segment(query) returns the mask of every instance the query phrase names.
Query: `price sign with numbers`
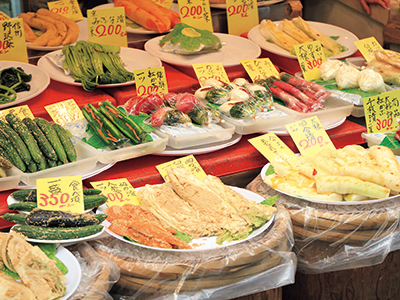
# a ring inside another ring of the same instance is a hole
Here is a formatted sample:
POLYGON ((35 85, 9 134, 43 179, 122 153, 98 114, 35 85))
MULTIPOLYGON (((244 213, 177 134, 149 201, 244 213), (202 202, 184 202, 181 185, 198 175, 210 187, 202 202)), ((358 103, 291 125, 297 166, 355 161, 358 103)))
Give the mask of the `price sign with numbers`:
POLYGON ((73 98, 68 100, 62 101, 57 103, 46 106, 45 107, 46 111, 48 112, 51 117, 53 121, 61 125, 84 118, 84 117, 81 110, 73 98))
POLYGON ((166 170, 170 168, 183 168, 190 171, 191 173, 201 180, 205 180, 203 179, 207 176, 206 174, 202 168, 193 155, 189 155, 175 160, 158 165, 156 167, 159 172, 163 178, 166 182, 170 182, 169 181, 166 170))
POLYGON ((58 0, 60 1, 47 2, 47 3, 49 10, 53 12, 64 16, 72 20, 77 21, 83 20, 83 16, 81 11, 80 6, 77 0, 58 0))
POLYGON ((297 156, 275 133, 271 132, 248 140, 260 153, 269 160, 273 166, 273 161, 278 162, 286 162, 290 164, 297 159, 297 156))
POLYGON ((129 204, 138 205, 140 204, 135 190, 130 183, 126 178, 117 179, 104 181, 91 182, 91 184, 94 188, 102 190, 102 194, 108 197, 107 204, 109 207, 114 205, 121 206, 125 204, 129 204))
POLYGON ((294 141, 301 154, 309 157, 313 157, 322 150, 327 149, 335 150, 336 149, 322 125, 319 120, 317 116, 313 116, 308 118, 285 125, 287 130, 294 141))
POLYGON ((44 178, 36 180, 37 190, 37 207, 46 210, 58 210, 79 213, 84 213, 84 201, 82 181, 82 176, 66 176, 64 177, 44 178))
POLYGON ((259 24, 259 20, 257 0, 226 0, 226 6, 228 29, 228 34, 241 36, 240 35, 248 31, 259 24))
POLYGON ((5 61, 17 61, 21 62, 28 63, 28 57, 26 45, 25 36, 22 19, 18 18, 16 19, 9 19, 1 21, 0 26, 0 60, 5 61))
POLYGON ((138 70, 134 70, 136 88, 138 96, 144 96, 148 95, 153 92, 160 94, 164 93, 168 93, 168 88, 165 71, 164 67, 157 67, 155 68, 151 68, 138 70))
POLYGON ((124 7, 113 7, 115 8, 101 9, 93 9, 87 11, 88 26, 89 36, 89 41, 107 45, 110 45, 123 47, 127 47, 127 39, 125 15, 125 11, 124 7))
POLYGON ((230 82, 226 72, 222 64, 223 63, 201 63, 197 64, 193 64, 192 66, 195 72, 199 82, 202 87, 204 83, 207 79, 212 78, 218 80, 227 84, 230 82))
POLYGON ((5 118, 5 116, 9 113, 11 113, 15 115, 21 119, 21 120, 27 117, 33 119, 34 117, 34 116, 31 111, 27 105, 21 105, 23 106, 18 106, 7 109, 1 110, 0 113, 0 120, 6 121, 5 118))
POLYGON ((0 21, 9 20, 10 18, 8 15, 1 11, 0 12, 0 21))
POLYGON ((198 29, 204 29, 213 32, 212 18, 209 4, 209 0, 178 0, 179 10, 181 21, 186 24, 190 26, 194 27, 198 29))
POLYGON ((320 66, 325 59, 325 54, 322 48, 320 41, 312 41, 314 42, 305 43, 294 46, 296 54, 304 79, 309 81, 320 78, 319 69, 320 66))
POLYGON ((371 134, 373 133, 386 132, 395 132, 398 126, 397 118, 400 118, 400 90, 395 90, 387 92, 375 96, 363 98, 363 102, 365 117, 366 122, 367 132, 371 134))
POLYGON ((354 42, 354 43, 363 56, 368 62, 374 59, 375 59, 374 52, 374 50, 378 50, 383 49, 382 47, 376 39, 375 37, 370 37, 368 38, 362 39, 354 42))
POLYGON ((267 78, 271 76, 273 76, 279 78, 279 73, 275 66, 272 63, 269 58, 261 58, 257 59, 239 60, 254 83, 257 80, 267 78))

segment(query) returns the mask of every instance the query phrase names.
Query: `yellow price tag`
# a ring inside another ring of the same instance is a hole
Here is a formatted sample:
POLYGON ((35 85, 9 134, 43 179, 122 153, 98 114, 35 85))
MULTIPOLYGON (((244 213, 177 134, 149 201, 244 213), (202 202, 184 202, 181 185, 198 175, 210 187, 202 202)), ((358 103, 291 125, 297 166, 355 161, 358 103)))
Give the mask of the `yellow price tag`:
POLYGON ((400 97, 400 90, 394 90, 392 91, 386 92, 375 96, 363 98, 363 104, 365 116, 367 131, 369 134, 383 132, 395 132, 398 126, 397 120, 400 116, 400 105, 399 101, 400 97))
POLYGON ((83 20, 83 16, 81 11, 80 6, 77 0, 61 0, 57 1, 49 2, 47 4, 50 11, 64 16, 74 21, 78 21, 83 20))
POLYGON ((56 210, 73 212, 78 213, 84 213, 84 201, 82 181, 82 176, 66 176, 64 177, 59 177, 38 179, 36 180, 37 190, 37 207, 46 210, 56 210))
POLYGON ((2 21, 11 19, 8 15, 1 11, 0 12, 0 21, 2 21))
POLYGON ((77 104, 74 99, 69 99, 64 101, 49 105, 45 106, 46 111, 48 112, 51 117, 53 121, 63 126, 67 123, 80 119, 84 118, 84 117, 81 110, 77 104))
POLYGON ((129 204, 138 205, 140 204, 135 190, 130 183, 127 178, 122 178, 118 179, 110 180, 103 181, 91 182, 91 184, 94 188, 102 190, 102 194, 108 197, 107 206, 115 206, 113 205, 122 206, 125 204, 129 204))
POLYGON ((27 105, 22 105, 24 106, 18 106, 7 109, 1 110, 0 113, 0 118, 2 121, 6 121, 5 118, 5 116, 9 113, 11 113, 15 115, 21 119, 21 120, 27 117, 33 119, 34 117, 34 116, 31 111, 27 105))
POLYGON ((262 155, 269 160, 273 166, 273 162, 286 162, 290 164, 298 158, 293 151, 274 133, 270 132, 261 136, 256 137, 248 140, 262 155))
POLYGON ((201 63, 197 64, 193 64, 192 66, 194 70, 200 84, 202 86, 207 79, 212 78, 213 78, 222 82, 226 84, 228 84, 230 81, 226 72, 222 64, 223 63, 201 63))
POLYGON ((267 78, 271 76, 278 78, 280 77, 278 71, 269 58, 258 58, 260 59, 256 59, 240 60, 240 61, 249 76, 252 80, 254 82, 257 80, 267 78))
POLYGON ((17 61, 21 62, 28 63, 28 57, 24 31, 23 26, 23 21, 19 18, 14 19, 10 19, 1 21, 0 36, 1 36, 0 43, 0 61, 17 61))
POLYGON ((374 52, 374 50, 378 50, 383 49, 382 47, 376 39, 375 37, 370 37, 368 38, 362 39, 354 42, 354 43, 363 56, 368 62, 374 59, 375 59, 374 52))
POLYGON ((89 41, 102 44, 123 47, 127 47, 127 41, 126 22, 125 11, 124 7, 113 7, 115 8, 101 9, 97 9, 87 10, 87 17, 89 37, 89 41))
POLYGON ((308 118, 285 125, 287 130, 294 141, 301 154, 309 157, 313 157, 322 150, 327 149, 335 150, 336 149, 328 135, 322 125, 317 116, 313 116, 308 118))
POLYGON ((259 18, 257 0, 226 0, 226 7, 228 30, 228 34, 241 36, 240 35, 248 31, 259 24, 259 18))
POLYGON ((180 15, 182 23, 184 23, 195 28, 200 29, 208 30, 213 33, 213 28, 211 12, 209 4, 209 0, 178 0, 179 10, 180 15))
POLYGON ((193 155, 189 155, 189 156, 182 157, 178 159, 167 162, 156 166, 157 169, 163 178, 166 182, 170 182, 169 181, 167 174, 167 169, 172 168, 183 168, 190 171, 190 172, 198 178, 203 181, 207 175, 206 174, 196 159, 193 155))
POLYGON ((303 75, 304 79, 309 81, 320 78, 319 68, 322 63, 326 60, 324 52, 320 41, 312 41, 314 42, 305 43, 294 46, 296 55, 303 75))
POLYGON ((137 94, 139 96, 145 96, 150 94, 154 92, 158 94, 168 93, 168 86, 164 67, 157 67, 153 68, 143 69, 138 70, 134 70, 135 82, 137 94))
POLYGON ((171 9, 171 8, 173 1, 174 0, 154 0, 152 1, 159 5, 166 8, 171 9))

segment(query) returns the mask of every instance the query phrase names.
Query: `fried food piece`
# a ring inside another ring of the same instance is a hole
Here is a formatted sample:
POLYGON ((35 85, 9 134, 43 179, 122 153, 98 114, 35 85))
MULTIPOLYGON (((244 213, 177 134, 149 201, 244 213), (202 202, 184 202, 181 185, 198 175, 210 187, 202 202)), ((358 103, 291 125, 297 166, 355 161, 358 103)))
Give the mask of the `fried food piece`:
POLYGON ((51 23, 47 21, 43 20, 27 14, 26 13, 22 13, 18 16, 23 19, 30 27, 38 29, 43 32, 44 32, 41 36, 34 40, 31 44, 33 46, 47 46, 48 42, 56 37, 57 31, 56 27, 51 23))
POLYGON ((25 20, 23 20, 23 24, 25 36, 25 40, 28 42, 32 42, 37 39, 37 37, 33 30, 28 24, 25 20))
POLYGON ((55 19, 51 17, 39 14, 36 14, 36 17, 43 20, 47 21, 51 23, 56 27, 57 31, 57 37, 49 42, 47 46, 56 46, 61 45, 65 38, 68 30, 66 24, 63 22, 55 19))

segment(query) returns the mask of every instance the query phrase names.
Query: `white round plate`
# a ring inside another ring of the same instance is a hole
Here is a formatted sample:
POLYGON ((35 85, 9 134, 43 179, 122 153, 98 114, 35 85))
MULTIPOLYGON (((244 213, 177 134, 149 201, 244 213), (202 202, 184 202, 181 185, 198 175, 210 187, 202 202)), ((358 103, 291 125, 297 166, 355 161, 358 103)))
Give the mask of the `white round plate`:
POLYGON ((81 268, 78 261, 74 255, 68 250, 62 246, 59 246, 57 249, 56 257, 62 261, 64 265, 68 268, 68 272, 65 275, 68 281, 66 283, 66 292, 64 296, 59 300, 66 300, 75 292, 79 285, 81 281, 81 268))
MULTIPOLYGON (((77 40, 81 40, 88 41, 88 31, 87 18, 82 19, 84 20, 78 21, 76 22, 79 27, 80 31, 77 40)), ((30 43, 27 43, 27 48, 29 49, 43 51, 52 51, 60 49, 62 49, 63 45, 55 46, 31 46, 30 43)))
MULTIPOLYGON (((285 0, 265 0, 263 1, 259 1, 257 2, 257 6, 260 7, 270 6, 277 3, 283 2, 285 0)), ((215 8, 226 9, 226 3, 218 4, 214 4, 210 3, 210 7, 215 8)))
MULTIPOLYGON (((152 31, 142 27, 134 28, 129 26, 127 22, 126 27, 126 31, 127 33, 144 34, 160 34, 160 33, 156 31, 152 31)), ((103 4, 95 7, 92 9, 98 9, 111 8, 115 7, 113 3, 106 3, 108 4, 103 4)), ((172 3, 171 8, 173 10, 179 13, 179 5, 176 3, 172 3)))
MULTIPOLYGON (((340 27, 333 25, 319 22, 307 21, 311 26, 318 30, 322 33, 328 36, 338 36, 337 42, 349 49, 339 54, 340 55, 329 57, 332 58, 343 58, 349 56, 353 54, 358 50, 354 43, 355 41, 359 40, 358 37, 349 31, 340 27)), ((248 38, 257 44, 263 49, 278 55, 289 58, 297 59, 296 55, 291 55, 289 51, 286 50, 271 42, 269 42, 260 34, 259 29, 259 24, 250 30, 248 34, 248 38)), ((279 21, 276 21, 275 24, 279 24, 279 21)))
POLYGON ((233 138, 230 139, 225 141, 212 143, 204 145, 182 149, 175 149, 171 147, 167 146, 166 150, 162 152, 158 153, 153 153, 153 155, 164 156, 184 156, 194 154, 192 155, 197 155, 204 154, 216 151, 222 149, 226 148, 239 142, 242 136, 236 133, 231 137, 233 138))
POLYGON ((254 59, 259 57, 261 53, 261 49, 258 45, 247 39, 237 36, 219 33, 215 33, 216 36, 220 38, 223 47, 217 51, 213 52, 189 55, 182 55, 160 51, 161 48, 159 43, 163 36, 156 37, 146 42, 144 46, 145 50, 151 54, 157 57, 162 61, 174 65, 188 67, 192 67, 193 64, 202 63, 207 63, 220 62, 225 67, 240 65, 240 60, 250 59, 254 59))
MULTIPOLYGON (((133 245, 144 248, 162 251, 187 252, 210 250, 234 245, 251 239, 257 236, 270 227, 274 219, 274 215, 269 221, 259 228, 253 231, 247 238, 242 240, 229 242, 219 246, 216 242, 216 236, 208 237, 203 237, 196 239, 194 239, 188 244, 196 248, 190 249, 168 249, 153 247, 136 243, 131 242, 125 239, 121 236, 107 229, 111 223, 107 220, 102 223, 106 228, 106 232, 112 236, 120 240, 133 245)), ((242 195, 248 199, 260 203, 265 199, 257 194, 248 190, 232 186, 229 187, 238 192, 242 195)), ((97 209, 96 214, 103 214, 107 206, 104 204, 97 209)), ((137 191, 141 188, 136 188, 137 191)))
MULTIPOLYGON (((133 72, 134 70, 150 68, 155 67, 161 67, 162 65, 161 61, 156 57, 142 50, 136 49, 131 48, 121 47, 120 56, 125 67, 129 71, 133 72)), ((65 75, 64 70, 54 64, 47 56, 50 55, 55 55, 57 54, 62 55, 62 50, 57 50, 41 57, 38 61, 37 65, 48 72, 51 79, 71 85, 78 86, 82 86, 82 84, 75 81, 74 77, 71 75, 65 75)), ((134 79, 133 81, 115 84, 106 84, 98 85, 99 88, 104 88, 117 87, 131 85, 135 83, 134 79)))
POLYGON ((0 70, 5 69, 11 67, 21 67, 25 73, 32 75, 32 79, 28 83, 31 87, 29 91, 20 92, 18 93, 15 101, 8 103, 0 104, 0 109, 4 109, 4 108, 16 105, 31 99, 39 95, 46 89, 50 82, 50 78, 47 72, 40 68, 36 66, 31 64, 14 61, 0 61, 0 70))
MULTIPOLYGON (((346 119, 347 118, 338 118, 340 119, 335 119, 323 121, 321 121, 321 123, 325 130, 327 130, 335 128, 343 124, 346 119)), ((276 134, 277 135, 284 136, 288 136, 289 134, 286 128, 282 127, 282 128, 271 129, 271 130, 267 132, 272 132, 276 134)))

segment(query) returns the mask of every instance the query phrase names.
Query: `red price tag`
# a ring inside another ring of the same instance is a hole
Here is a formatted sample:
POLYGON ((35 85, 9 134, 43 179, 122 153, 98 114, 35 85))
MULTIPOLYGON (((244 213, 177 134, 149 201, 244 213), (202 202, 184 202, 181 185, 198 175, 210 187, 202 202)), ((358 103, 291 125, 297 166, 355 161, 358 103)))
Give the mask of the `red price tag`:
POLYGON ((50 11, 61 15, 68 15, 70 11, 70 10, 68 6, 62 6, 60 7, 54 7, 50 9, 50 11))
POLYGON ((69 201, 71 197, 69 193, 53 194, 49 194, 51 195, 41 193, 38 197, 40 199, 39 206, 40 207, 44 207, 49 206, 55 208, 62 208, 69 207, 73 206, 73 203, 69 201))
POLYGON ((179 10, 180 15, 182 22, 190 26, 194 27, 198 29, 208 30, 213 33, 213 27, 212 23, 211 12, 209 4, 209 0, 178 0, 179 10))
POLYGON ((294 46, 297 58, 304 78, 309 81, 320 78, 319 68, 323 61, 325 61, 325 55, 320 41, 312 41, 314 42, 305 43, 294 46))
POLYGON ((91 184, 94 188, 102 190, 102 194, 107 196, 108 200, 107 201, 107 206, 115 206, 113 205, 122 206, 125 204, 130 203, 136 205, 140 204, 138 199, 136 195, 136 191, 135 190, 126 178, 120 178, 122 179, 117 179, 105 181, 91 182, 91 184))
POLYGON ((396 126, 393 125, 393 120, 392 118, 388 119, 383 119, 377 118, 376 121, 376 130, 380 132, 385 131, 389 132, 392 131, 397 128, 397 123, 395 124, 396 126))
POLYGON ((184 6, 180 8, 180 14, 182 19, 188 18, 199 19, 203 18, 203 8, 201 5, 198 5, 194 6, 184 6))
POLYGON ((122 29, 122 25, 120 24, 115 24, 117 25, 111 24, 100 24, 95 27, 94 28, 94 32, 98 37, 117 36, 122 36, 120 37, 126 36, 126 31, 125 33, 122 29))
POLYGON ((249 17, 248 12, 249 7, 247 3, 244 4, 232 5, 227 8, 228 17, 238 15, 243 18, 244 17, 249 17))

